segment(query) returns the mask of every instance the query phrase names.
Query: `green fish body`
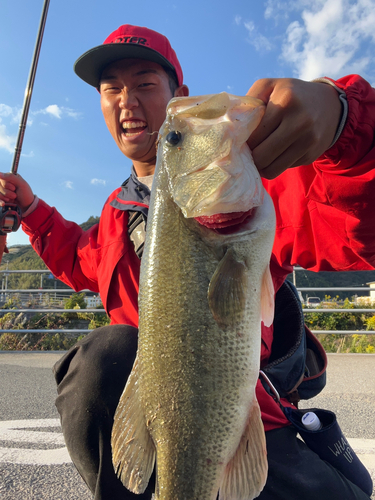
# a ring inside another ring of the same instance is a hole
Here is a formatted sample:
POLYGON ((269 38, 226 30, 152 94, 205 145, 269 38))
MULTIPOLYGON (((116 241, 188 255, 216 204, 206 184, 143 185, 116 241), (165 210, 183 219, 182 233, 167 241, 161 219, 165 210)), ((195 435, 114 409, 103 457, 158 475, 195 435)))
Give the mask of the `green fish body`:
POLYGON ((224 93, 212 96, 173 99, 168 107, 167 117, 162 129, 148 221, 146 244, 142 260, 139 299, 139 338, 137 358, 116 412, 112 440, 114 466, 125 486, 137 494, 145 490, 156 460, 157 481, 155 495, 157 500, 215 500, 219 491, 220 500, 249 500, 259 495, 266 481, 267 465, 264 432, 255 392, 259 371, 262 319, 270 325, 273 314, 273 289, 269 271, 269 263, 274 235, 275 219, 272 201, 263 188, 245 141, 261 117, 264 107, 252 98, 241 98, 224 93), (220 219, 229 220, 239 212, 249 214, 245 222, 227 229, 213 228, 220 219))

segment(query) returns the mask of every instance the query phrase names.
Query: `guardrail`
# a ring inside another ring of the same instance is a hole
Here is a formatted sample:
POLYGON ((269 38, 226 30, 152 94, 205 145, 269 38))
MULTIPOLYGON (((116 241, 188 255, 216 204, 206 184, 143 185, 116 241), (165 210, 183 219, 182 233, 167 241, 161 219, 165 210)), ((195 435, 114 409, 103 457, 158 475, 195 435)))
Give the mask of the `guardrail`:
MULTIPOLYGON (((9 295, 18 295, 18 298, 21 303, 27 303, 31 301, 34 307, 5 309, 0 309, 0 315, 8 313, 75 313, 79 312, 84 313, 105 313, 104 309, 91 308, 81 309, 64 309, 64 302, 67 294, 73 294, 77 292, 70 288, 54 288, 52 289, 4 289, 0 290, 0 301, 9 300, 9 295), (49 295, 47 304, 44 300, 43 295, 49 295), (46 307, 36 308, 38 304, 46 307)), ((12 331, 19 333, 63 333, 69 335, 76 335, 92 331, 92 329, 9 329, 0 329, 0 334, 12 331)), ((347 312, 354 313, 375 313, 375 308, 353 308, 349 309, 337 308, 322 308, 312 307, 303 309, 304 314, 319 313, 343 313, 347 312)), ((374 291, 373 287, 297 287, 298 292, 314 292, 331 291, 335 292, 344 291, 363 292, 374 291)), ((315 334, 339 334, 343 335, 362 334, 371 334, 370 330, 311 330, 315 334)), ((50 270, 1 270, 0 273, 6 275, 14 273, 46 273, 50 274, 50 270)), ((91 290, 83 290, 78 293, 94 294, 91 290)), ((304 269, 296 267, 294 271, 299 271, 304 269)))
MULTIPOLYGON (((25 313, 75 313, 79 312, 90 313, 105 313, 104 308, 68 309, 64 309, 64 303, 68 297, 67 296, 76 293, 72 288, 61 288, 17 289, 7 289, 7 279, 3 283, 3 287, 0 291, 0 301, 5 303, 11 298, 15 296, 18 302, 24 305, 31 303, 32 307, 21 308, 23 307, 7 309, 0 309, 0 315, 8 313, 14 313, 18 314, 25 313), (38 305, 43 307, 37 308, 38 305)), ((68 336, 77 336, 83 333, 89 333, 92 329, 44 329, 46 328, 34 329, 9 328, 7 329, 0 329, 0 334, 12 331, 23 334, 42 333, 62 333, 68 336)), ((50 270, 0 270, 0 272, 6 279, 8 275, 15 274, 40 274, 42 278, 44 274, 51 274, 50 270)), ((91 290, 85 289, 79 292, 80 293, 95 295, 91 290)))

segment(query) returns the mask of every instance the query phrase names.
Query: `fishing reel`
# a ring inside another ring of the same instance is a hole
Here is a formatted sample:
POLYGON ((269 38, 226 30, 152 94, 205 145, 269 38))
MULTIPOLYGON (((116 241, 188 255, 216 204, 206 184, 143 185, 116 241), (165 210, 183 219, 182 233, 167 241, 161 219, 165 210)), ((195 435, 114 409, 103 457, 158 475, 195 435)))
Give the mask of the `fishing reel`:
POLYGON ((15 204, 9 203, 0 208, 0 235, 5 235, 11 232, 17 231, 20 225, 22 216, 20 208, 15 204))

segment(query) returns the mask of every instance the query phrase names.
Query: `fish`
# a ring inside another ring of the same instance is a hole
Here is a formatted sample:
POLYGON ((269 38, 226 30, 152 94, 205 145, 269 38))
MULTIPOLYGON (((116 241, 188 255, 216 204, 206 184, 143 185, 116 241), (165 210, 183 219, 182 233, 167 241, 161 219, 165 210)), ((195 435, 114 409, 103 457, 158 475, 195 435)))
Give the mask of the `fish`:
POLYGON ((261 321, 270 326, 273 320, 274 292, 269 266, 275 230, 275 214, 272 200, 264 189, 246 141, 261 120, 265 107, 262 101, 249 97, 241 97, 223 93, 203 96, 175 98, 168 103, 166 119, 160 131, 144 252, 141 265, 139 297, 139 331, 137 357, 115 413, 112 435, 112 454, 115 471, 127 489, 137 494, 144 493, 156 463, 155 500, 216 500, 218 493, 220 500, 251 500, 260 494, 267 479, 267 459, 264 429, 255 390, 259 373, 261 338, 261 321))

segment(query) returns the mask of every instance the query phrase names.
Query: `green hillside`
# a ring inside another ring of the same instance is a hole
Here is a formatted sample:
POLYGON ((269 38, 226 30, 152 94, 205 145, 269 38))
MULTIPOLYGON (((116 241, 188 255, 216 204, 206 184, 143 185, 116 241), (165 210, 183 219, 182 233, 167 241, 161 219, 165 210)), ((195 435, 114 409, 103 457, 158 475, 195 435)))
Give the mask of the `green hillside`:
MULTIPOLYGON (((8 255, 4 253, 0 267, 0 272, 6 269, 13 270, 38 270, 47 269, 47 267, 30 245, 10 246, 8 255)), ((41 283, 41 279, 40 275, 30 274, 10 274, 8 277, 7 287, 11 289, 26 289, 39 288, 41 283)), ((43 288, 52 288, 66 288, 66 285, 59 281, 49 277, 46 273, 43 277, 43 288)), ((85 230, 87 230, 95 224, 99 222, 99 217, 91 216, 87 221, 80 225, 85 230)))
MULTIPOLYGON (((354 287, 368 286, 367 283, 375 280, 375 271, 364 271, 342 272, 323 272, 315 273, 310 271, 298 270, 296 273, 296 283, 297 287, 354 287)), ((365 296, 370 294, 365 291, 361 293, 357 292, 302 292, 304 299, 307 293, 310 296, 319 296, 322 300, 326 294, 333 296, 339 295, 340 299, 351 298, 356 294, 360 296, 365 296)), ((293 282, 293 276, 289 274, 288 279, 293 282)))

